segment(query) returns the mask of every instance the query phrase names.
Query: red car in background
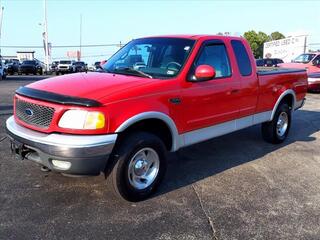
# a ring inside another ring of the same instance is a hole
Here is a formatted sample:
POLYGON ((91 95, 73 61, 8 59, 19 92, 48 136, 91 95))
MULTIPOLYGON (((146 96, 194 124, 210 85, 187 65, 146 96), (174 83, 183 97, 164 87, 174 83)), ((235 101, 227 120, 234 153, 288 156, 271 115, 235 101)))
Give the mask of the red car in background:
POLYGON ((279 67, 286 68, 305 69, 306 69, 308 74, 316 73, 320 73, 320 52, 315 52, 313 53, 308 53, 302 54, 297 57, 290 63, 288 63, 278 64, 279 67))
POLYGON ((320 73, 312 73, 308 75, 308 91, 316 92, 320 92, 320 73))

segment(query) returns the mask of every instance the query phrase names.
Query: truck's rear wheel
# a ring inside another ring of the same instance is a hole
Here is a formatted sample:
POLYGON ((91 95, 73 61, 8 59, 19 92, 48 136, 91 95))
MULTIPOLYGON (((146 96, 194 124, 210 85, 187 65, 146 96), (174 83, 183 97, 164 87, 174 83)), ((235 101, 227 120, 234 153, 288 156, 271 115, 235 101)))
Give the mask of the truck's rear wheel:
POLYGON ((265 141, 275 144, 282 143, 286 138, 289 132, 289 131, 291 124, 291 110, 287 103, 281 103, 277 109, 273 119, 272 121, 268 122, 262 124, 262 135, 265 141))
POLYGON ((167 164, 166 155, 166 149, 162 141, 156 136, 152 134, 144 132, 136 132, 127 136, 117 145, 113 154, 111 157, 110 161, 114 163, 109 171, 111 171, 108 177, 108 184, 112 189, 115 195, 129 201, 134 201, 134 202, 143 200, 149 197, 156 190, 164 176, 167 164))

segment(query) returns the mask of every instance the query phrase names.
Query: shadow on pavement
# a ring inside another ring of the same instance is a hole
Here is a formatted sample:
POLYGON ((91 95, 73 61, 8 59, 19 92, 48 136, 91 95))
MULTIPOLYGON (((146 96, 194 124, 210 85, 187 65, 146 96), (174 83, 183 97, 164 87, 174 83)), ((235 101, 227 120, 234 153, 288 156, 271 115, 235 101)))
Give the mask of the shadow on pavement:
POLYGON ((201 143, 191 146, 181 150, 175 154, 171 154, 169 161, 168 172, 158 192, 155 196, 164 194, 189 185, 211 176, 232 168, 258 159, 272 152, 298 141, 303 142, 309 142, 317 140, 311 135, 320 130, 320 112, 301 110, 293 114, 293 121, 288 138, 285 142, 279 145, 275 145, 264 142, 261 135, 260 125, 255 126, 245 129, 201 143), (313 120, 317 121, 315 125, 313 120))

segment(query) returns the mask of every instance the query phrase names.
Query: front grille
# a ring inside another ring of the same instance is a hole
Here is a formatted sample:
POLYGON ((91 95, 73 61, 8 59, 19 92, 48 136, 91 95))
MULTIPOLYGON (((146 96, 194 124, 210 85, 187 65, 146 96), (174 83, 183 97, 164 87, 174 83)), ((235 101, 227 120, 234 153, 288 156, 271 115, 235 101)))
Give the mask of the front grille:
POLYGON ((55 109, 53 108, 35 104, 18 99, 16 99, 15 106, 15 113, 17 118, 22 121, 30 125, 37 126, 35 127, 46 129, 50 126, 54 113, 55 109))

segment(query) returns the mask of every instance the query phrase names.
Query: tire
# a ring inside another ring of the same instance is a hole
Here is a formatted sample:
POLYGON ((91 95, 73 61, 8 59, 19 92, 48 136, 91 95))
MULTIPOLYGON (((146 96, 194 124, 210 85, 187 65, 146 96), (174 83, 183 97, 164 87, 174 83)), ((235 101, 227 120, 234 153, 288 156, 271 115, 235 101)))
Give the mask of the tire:
POLYGON ((144 200, 154 193, 161 182, 165 174, 167 166, 167 151, 162 141, 156 136, 150 133, 144 132, 135 132, 125 136, 116 147, 110 159, 110 163, 106 172, 108 186, 117 198, 123 199, 131 202, 135 202, 144 200), (150 163, 149 170, 146 169, 150 163), (144 155, 145 160, 141 159, 144 155))
POLYGON ((288 104, 286 103, 280 103, 275 113, 274 117, 272 121, 263 123, 262 126, 262 135, 264 140, 268 142, 273 144, 277 144, 281 143, 287 138, 291 125, 291 110, 288 104))

